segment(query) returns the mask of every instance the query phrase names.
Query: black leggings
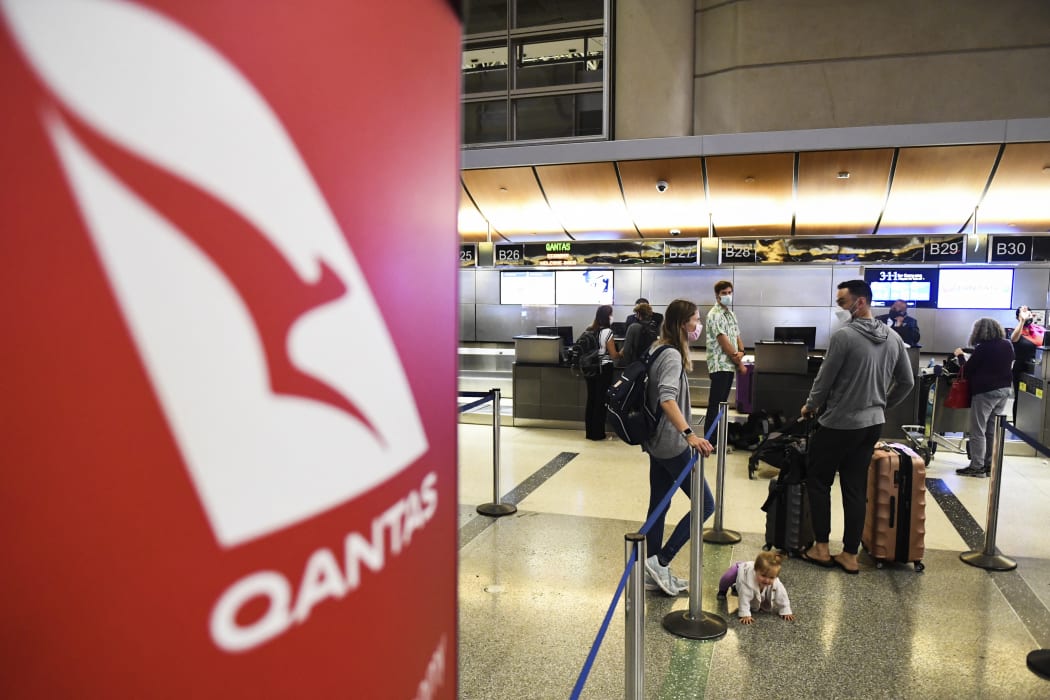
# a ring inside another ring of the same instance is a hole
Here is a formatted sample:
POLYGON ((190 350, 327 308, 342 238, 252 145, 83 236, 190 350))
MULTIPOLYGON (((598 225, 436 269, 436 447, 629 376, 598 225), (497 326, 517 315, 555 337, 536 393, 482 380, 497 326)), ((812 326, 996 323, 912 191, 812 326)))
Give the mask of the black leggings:
POLYGON ((865 520, 868 470, 875 445, 881 434, 882 424, 872 426, 850 430, 843 430, 819 427, 811 439, 808 458, 809 466, 807 482, 815 541, 822 543, 829 542, 831 523, 831 487, 838 472, 843 502, 844 519, 843 550, 854 555, 858 552, 865 520))
POLYGON ((606 436, 606 396, 612 381, 614 370, 613 363, 602 363, 601 371, 596 377, 586 377, 587 394, 585 420, 586 438, 593 440, 603 440, 606 436))

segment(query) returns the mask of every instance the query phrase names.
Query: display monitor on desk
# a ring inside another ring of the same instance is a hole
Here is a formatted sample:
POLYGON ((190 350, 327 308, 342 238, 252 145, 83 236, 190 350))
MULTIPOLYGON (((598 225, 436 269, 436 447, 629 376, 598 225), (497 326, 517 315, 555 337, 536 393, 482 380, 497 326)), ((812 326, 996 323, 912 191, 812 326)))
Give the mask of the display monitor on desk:
POLYGON ((787 342, 801 342, 806 344, 808 351, 813 352, 815 349, 816 327, 788 327, 774 327, 774 341, 787 342))
POLYGON ((537 335, 541 335, 560 336, 562 343, 564 347, 569 347, 574 343, 573 330, 572 326, 537 326, 536 331, 537 335))
POLYGON ((626 322, 615 322, 611 322, 610 327, 615 337, 625 337, 627 328, 626 322))

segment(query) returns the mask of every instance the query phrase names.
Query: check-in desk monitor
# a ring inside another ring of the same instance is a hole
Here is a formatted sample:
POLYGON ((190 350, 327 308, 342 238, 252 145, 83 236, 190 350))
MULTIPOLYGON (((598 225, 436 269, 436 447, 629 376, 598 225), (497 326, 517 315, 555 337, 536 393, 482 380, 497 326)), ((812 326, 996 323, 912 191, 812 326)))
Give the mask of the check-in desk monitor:
POLYGON ((809 352, 815 351, 816 327, 812 326, 801 327, 791 326, 781 326, 779 327, 774 327, 774 341, 789 342, 800 342, 806 345, 809 352))
POLYGON ((563 346, 567 348, 573 345, 574 341, 572 326, 536 326, 536 335, 556 335, 560 337, 563 346))
POLYGON ((782 413, 788 421, 798 416, 800 408, 808 396, 816 371, 809 359, 810 350, 805 342, 759 341, 755 344, 754 375, 752 385, 752 410, 763 410, 782 413))

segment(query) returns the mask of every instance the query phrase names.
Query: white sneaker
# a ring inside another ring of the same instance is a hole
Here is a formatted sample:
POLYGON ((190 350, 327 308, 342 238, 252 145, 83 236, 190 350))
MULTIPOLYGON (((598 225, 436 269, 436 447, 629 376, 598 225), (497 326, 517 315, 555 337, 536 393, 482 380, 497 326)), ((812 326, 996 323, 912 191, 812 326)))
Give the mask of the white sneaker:
POLYGON ((676 596, 679 591, 674 582, 668 566, 661 566, 656 555, 651 555, 645 562, 645 568, 647 573, 655 584, 666 594, 670 596, 676 596))
MULTIPOLYGON (((651 591, 662 590, 649 573, 648 570, 644 570, 644 590, 651 591)), ((688 589, 688 581, 677 577, 672 574, 671 577, 672 582, 677 589, 677 595, 688 589)))

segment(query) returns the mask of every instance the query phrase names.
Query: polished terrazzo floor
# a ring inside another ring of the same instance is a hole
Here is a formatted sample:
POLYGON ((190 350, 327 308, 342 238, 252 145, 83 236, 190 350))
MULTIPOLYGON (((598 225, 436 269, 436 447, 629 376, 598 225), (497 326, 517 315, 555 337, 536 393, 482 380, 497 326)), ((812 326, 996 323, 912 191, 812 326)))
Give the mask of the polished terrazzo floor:
MULTIPOLYGON (((747 480, 746 451, 727 455, 723 525, 743 535, 736 545, 703 545, 702 608, 728 619, 728 633, 718 641, 700 642, 672 636, 660 624, 668 612, 688 609, 688 594, 673 599, 656 592, 646 594, 645 653, 645 698, 1050 698, 1050 683, 1027 670, 1024 659, 1030 650, 1050 647, 1050 465, 1042 458, 1006 457, 997 536, 998 549, 1019 563, 1015 571, 991 573, 960 562, 959 553, 984 546, 989 480, 958 477, 953 470, 966 464, 966 457, 941 449, 928 468, 926 570, 920 575, 907 565, 878 568, 862 553, 859 577, 790 559, 780 573, 796 615, 794 623, 758 613, 755 625, 743 626, 736 621, 736 599, 716 600, 717 578, 732 561, 752 559, 764 543, 764 514, 760 510, 774 469, 761 469, 756 480, 747 480)), ((648 495, 647 460, 640 450, 613 440, 597 443, 584 440, 582 430, 506 427, 501 430, 501 501, 516 503, 517 513, 496 519, 476 514, 475 506, 493 501, 491 427, 460 423, 459 697, 464 699, 523 698, 569 698, 624 570, 624 535, 643 524, 648 495)), ((624 697, 624 614, 621 600, 580 697, 605 699, 624 697)), ((832 549, 841 533, 841 509, 836 487, 833 500, 832 549)), ((688 546, 672 562, 672 570, 683 579, 689 572, 688 546)), ((680 493, 673 500, 668 521, 671 526, 689 507, 680 493)), ((708 481, 714 487, 715 461, 706 461, 708 481)))

